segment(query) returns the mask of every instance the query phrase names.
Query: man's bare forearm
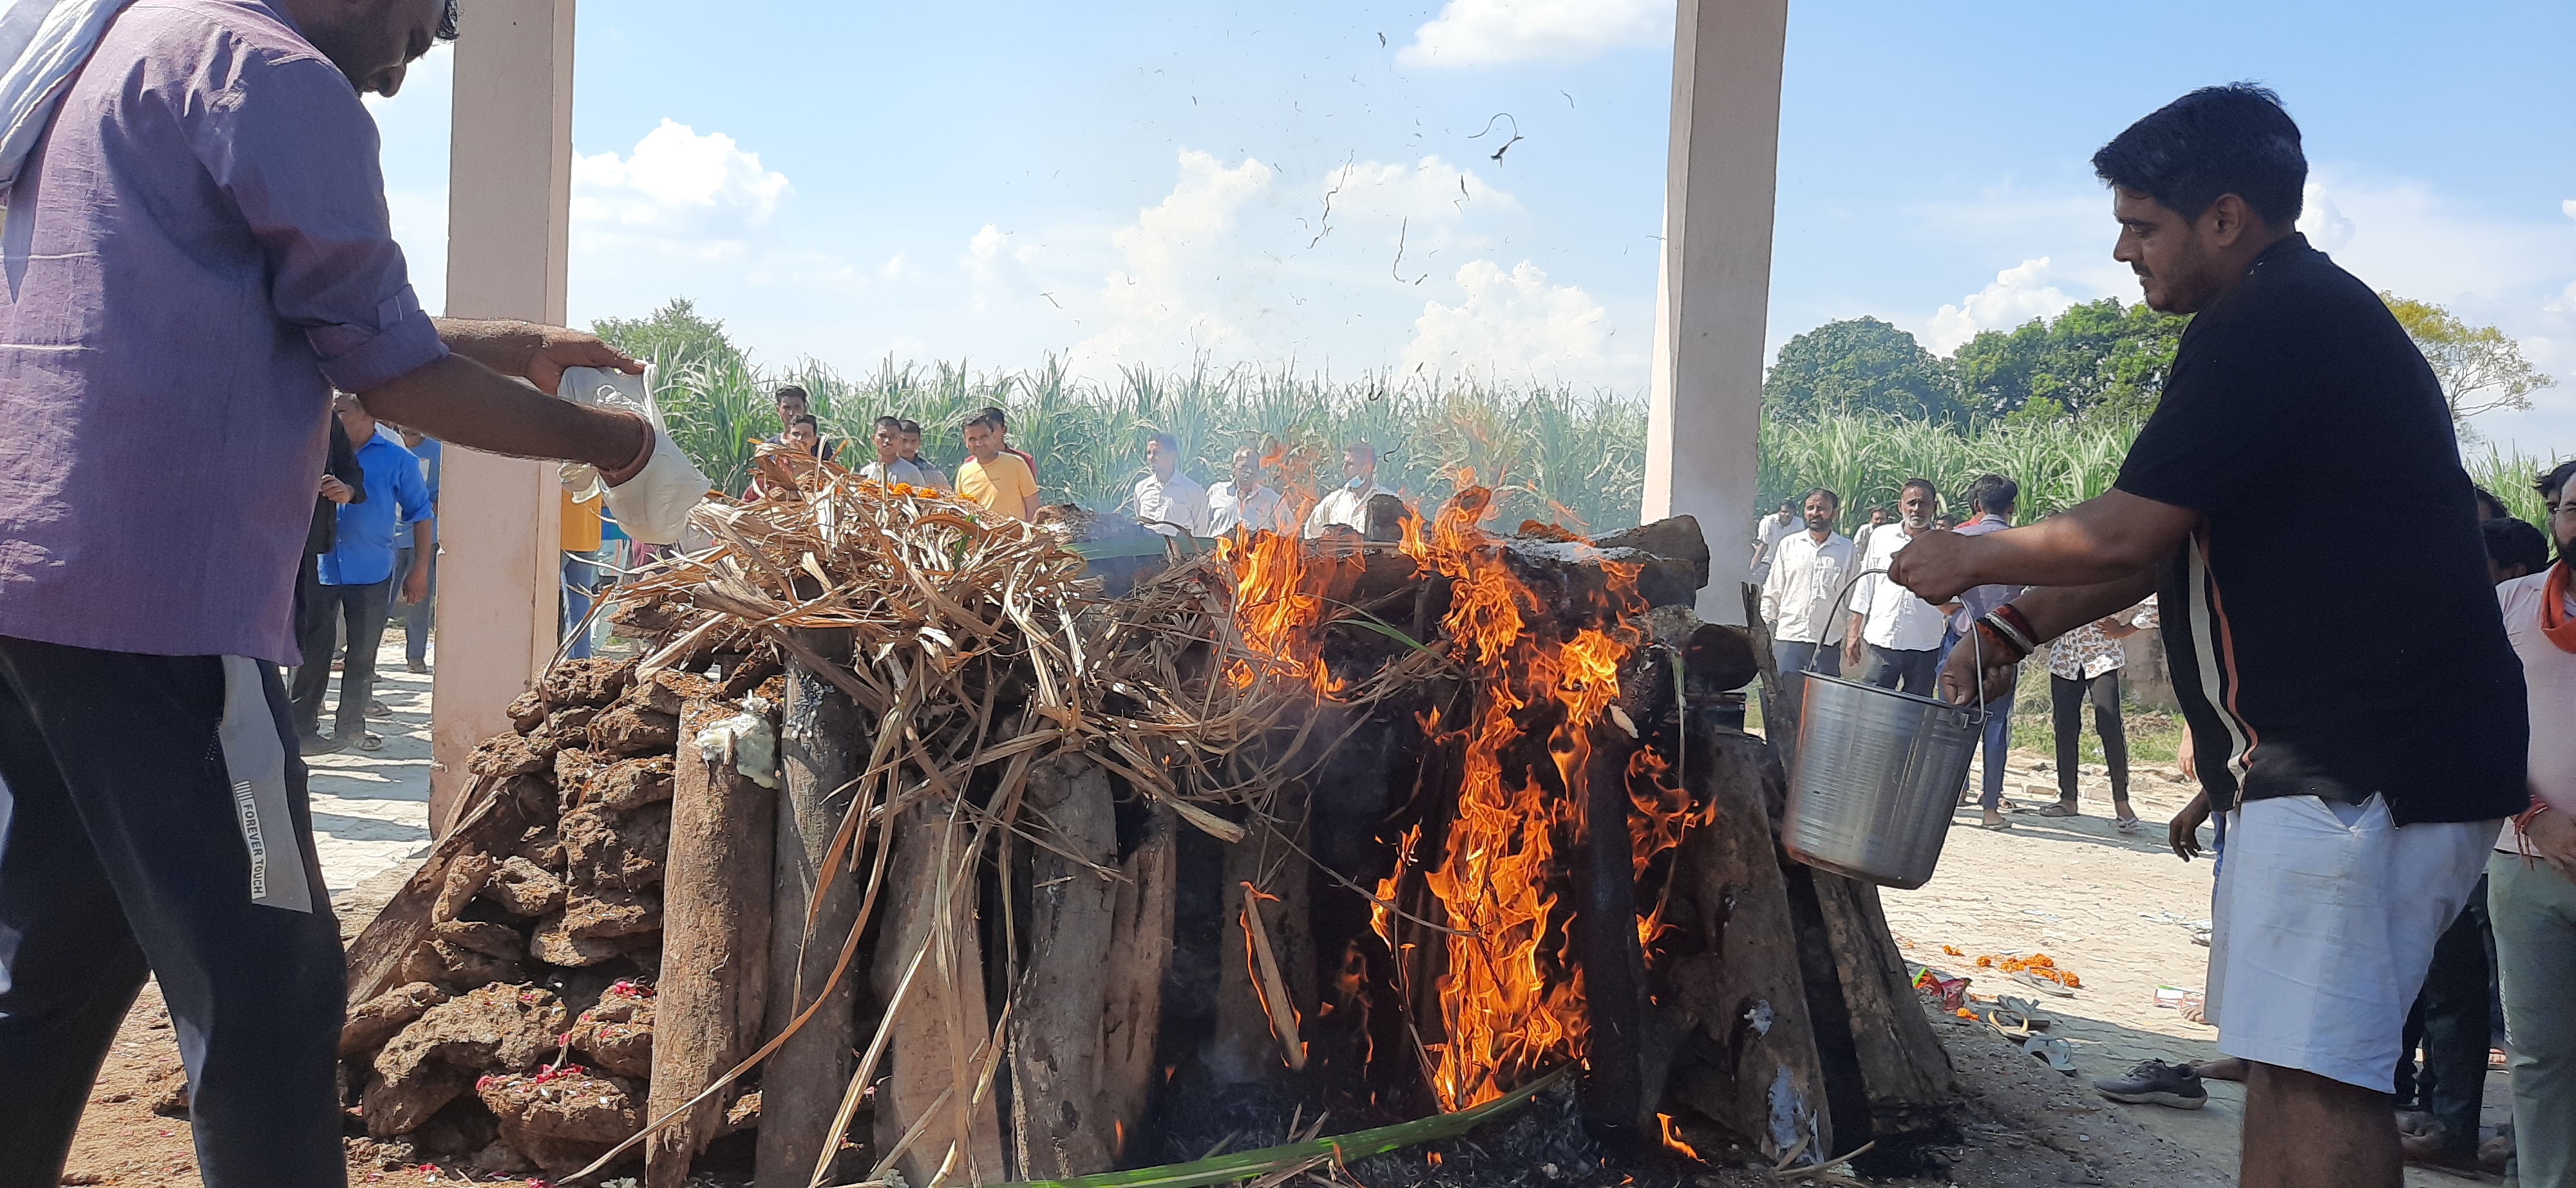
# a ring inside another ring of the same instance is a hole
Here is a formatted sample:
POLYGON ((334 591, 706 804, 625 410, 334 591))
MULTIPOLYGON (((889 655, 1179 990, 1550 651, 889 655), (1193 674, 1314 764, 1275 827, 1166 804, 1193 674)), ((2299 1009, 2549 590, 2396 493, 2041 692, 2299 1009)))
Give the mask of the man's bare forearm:
POLYGON ((624 467, 651 445, 651 428, 639 417, 550 397, 508 378, 461 352, 425 366, 358 396, 370 414, 455 445, 483 452, 531 458, 586 462, 605 468, 624 467))
POLYGON ((533 323, 503 319, 467 319, 433 318, 433 323, 448 348, 505 375, 517 375, 523 372, 528 361, 545 340, 543 329, 533 323))
POLYGON ((2082 586, 2048 587, 2030 590, 2010 603, 2022 615, 2042 642, 2054 639, 2072 630, 2139 603, 2156 591, 2158 574, 2153 566, 2113 581, 2082 586))

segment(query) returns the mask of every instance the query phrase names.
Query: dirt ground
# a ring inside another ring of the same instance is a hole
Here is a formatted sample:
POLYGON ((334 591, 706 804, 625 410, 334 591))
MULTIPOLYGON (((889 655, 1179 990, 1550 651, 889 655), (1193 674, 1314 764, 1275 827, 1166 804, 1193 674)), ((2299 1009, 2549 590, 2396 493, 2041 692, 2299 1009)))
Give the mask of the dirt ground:
MULTIPOLYGON (((2033 997, 2073 1047, 2077 1076, 2060 1076, 1981 1024, 1933 1012, 1968 1096, 1961 1106, 1961 1141, 1867 1182, 1915 1188, 2031 1188, 2064 1183, 2134 1188, 2233 1183, 2242 1117, 2242 1087, 2211 1081, 2212 1102, 2200 1112, 2108 1103, 2091 1092, 2090 1081, 2150 1058, 2179 1061, 2213 1058, 2215 1033, 2155 1004, 2158 985, 2199 990, 2208 950, 2193 943, 2187 923, 2206 918, 2210 875, 2206 862, 2182 863, 2165 848, 2162 824, 2188 797, 2175 771, 2141 771, 2132 794, 2151 828, 2124 836, 2101 815, 2061 821, 2018 813, 2006 832, 1954 827, 1936 878, 1921 890, 1884 896, 1890 923, 1911 960, 1972 977, 1972 993, 2033 997), (2054 997, 1973 963, 1977 956, 2046 953, 2083 982, 2072 997, 2054 997)), ((120 1034, 91 1100, 64 1184, 197 1186, 185 1114, 168 1098, 183 1083, 175 1041, 156 989, 147 989, 120 1034)), ((1639 1167, 1478 1168, 1481 1133, 1439 1148, 1447 1162, 1414 1175, 1383 1176, 1396 1182, 1726 1188, 1777 1183, 1722 1138, 1685 1132, 1713 1167, 1658 1157, 1639 1167)), ((527 1183, 526 1177, 496 1177, 408 1162, 406 1149, 351 1141, 352 1184, 527 1183)), ((337 897, 344 934, 354 935, 407 872, 397 867, 337 897)), ((2053 786, 2025 795, 2024 785, 2053 785, 2034 751, 2017 751, 2006 793, 2031 806, 2054 796, 2053 786)), ((2107 782, 2093 774, 2084 779, 2086 811, 2108 813, 2107 782)), ((2489 1123, 2510 1114, 2501 1073, 2488 1078, 2489 1123)), ((2410 1169, 2407 1183, 2422 1188, 2466 1183, 2460 1178, 2410 1169)))

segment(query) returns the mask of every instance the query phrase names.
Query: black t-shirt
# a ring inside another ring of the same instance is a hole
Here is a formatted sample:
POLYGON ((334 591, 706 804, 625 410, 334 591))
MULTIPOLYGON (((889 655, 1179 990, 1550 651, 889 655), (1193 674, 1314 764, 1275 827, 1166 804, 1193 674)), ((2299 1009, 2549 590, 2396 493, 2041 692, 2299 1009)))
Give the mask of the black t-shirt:
POLYGON ((2171 672, 2215 811, 2242 800, 2307 794, 2355 804, 2381 793, 2397 824, 2506 817, 2526 804, 2527 713, 2521 668, 2504 632, 2447 406, 2433 373, 2387 308, 2368 287, 2295 234, 2263 251, 2244 279, 2199 313, 2186 330, 2160 404, 2135 441, 2115 485, 2131 494, 2201 512, 2205 522, 2165 568, 2159 602, 2171 672))

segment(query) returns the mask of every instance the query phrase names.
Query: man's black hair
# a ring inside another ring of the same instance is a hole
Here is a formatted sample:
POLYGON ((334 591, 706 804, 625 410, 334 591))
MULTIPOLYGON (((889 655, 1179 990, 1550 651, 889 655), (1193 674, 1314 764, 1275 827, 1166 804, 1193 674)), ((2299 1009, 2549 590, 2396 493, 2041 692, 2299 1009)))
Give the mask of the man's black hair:
POLYGON ((775 392, 773 397, 774 403, 783 403, 790 399, 805 403, 810 407, 811 403, 810 397, 806 390, 800 386, 791 384, 780 387, 775 392))
POLYGON ((1378 462, 1378 454, 1376 448, 1366 441, 1352 441, 1345 448, 1345 454, 1357 454, 1364 455, 1372 467, 1378 462))
POLYGON ((442 13, 440 21, 434 33, 435 40, 443 43, 456 41, 460 35, 459 18, 459 0, 447 0, 442 13))
POLYGON ((2549 550, 2547 540, 2537 527, 2521 520, 2510 518, 2485 519, 2480 525, 2487 555, 2496 566, 2508 569, 2519 567, 2527 574, 2539 572, 2549 566, 2549 550))
POLYGON ((2480 485, 2472 485, 2473 497, 2477 502, 2481 520, 2493 520, 2510 518, 2510 511, 2497 496, 2480 485))
POLYGON ((910 435, 918 436, 924 431, 918 421, 907 418, 900 421, 900 432, 910 435))
POLYGON ((1999 515, 2009 515, 2017 504, 2019 489, 2017 482, 2009 477, 1988 473, 1974 479, 1967 490, 1967 499, 1972 510, 1999 515))
POLYGON ((872 430, 881 430, 893 433, 901 433, 906 431, 904 427, 906 422, 897 417, 886 415, 875 419, 872 425, 872 430))
MULTIPOLYGON (((1819 486, 1810 489, 1797 500, 1797 505, 1802 508, 1805 501, 1821 493, 1835 509, 1839 511, 1839 496, 1830 489, 1819 486)), ((1783 508, 1789 508, 1790 504, 1784 501, 1783 508)))
POLYGON ((999 431, 1006 429, 1006 424, 999 410, 987 407, 966 420, 963 427, 981 426, 999 431))
POLYGON ((998 406, 985 406, 978 414, 979 419, 988 418, 993 427, 1007 430, 1007 419, 1004 409, 998 406))
POLYGON ((2552 469, 2540 475, 2535 482, 2534 489, 2546 499, 2564 490, 2571 481, 2576 481, 2576 460, 2570 460, 2559 464, 2552 469))
POLYGON ((791 420, 790 425, 810 425, 814 427, 819 438, 820 432, 820 426, 819 419, 814 415, 809 413, 799 415, 791 420))
POLYGON ((1907 480, 1900 487, 1900 498, 1903 492, 1919 488, 1934 495, 1937 502, 1939 496, 1938 489, 1930 480, 1918 477, 1907 480))
POLYGON ((2091 158, 2096 173, 2105 183, 2145 194, 2188 219, 2198 219, 2222 194, 2235 193, 2270 227, 2287 230, 2299 218, 2307 169, 2299 130, 2273 91, 2249 81, 2193 90, 2129 126, 2091 158))
POLYGON ((1160 445, 1165 452, 1177 455, 1178 451, 1176 439, 1170 434, 1157 432, 1149 435, 1147 440, 1149 444, 1160 445))

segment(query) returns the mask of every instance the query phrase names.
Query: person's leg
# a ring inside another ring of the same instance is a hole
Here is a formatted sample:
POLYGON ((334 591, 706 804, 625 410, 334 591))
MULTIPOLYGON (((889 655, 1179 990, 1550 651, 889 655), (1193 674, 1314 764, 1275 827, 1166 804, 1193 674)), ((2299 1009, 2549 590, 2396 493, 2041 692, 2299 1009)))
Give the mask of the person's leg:
POLYGON ((0 669, 0 1069, 9 1070, 0 1080, 0 1188, 50 1188, 58 1184, 88 1093, 122 1019, 147 978, 144 958, 36 725, 0 669))
POLYGON ((2489 903, 2508 1027, 2519 1175, 2525 1188, 2571 1188, 2576 1185, 2576 991, 2576 891, 2576 885, 2547 864, 2510 854, 2495 854, 2489 865, 2489 903))
POLYGON ((2343 1184, 2388 1188, 2399 1182, 2400 1161, 2388 1090, 2397 1061, 2399 1032, 2440 936, 2466 899, 2497 823, 2394 825, 2378 799, 2361 806, 2328 804, 2312 797, 2287 797, 2246 803, 2230 824, 2214 925, 2210 981, 2222 1052, 2251 1064, 2242 1183, 2250 1188, 2343 1184))
POLYGON ((358 742, 365 734, 366 710, 371 700, 378 652, 387 620, 392 583, 388 581, 365 586, 341 587, 347 624, 348 642, 336 713, 335 736, 344 742, 358 742))
POLYGON ((2082 680, 2065 678, 2052 673, 2050 677, 2051 711, 2054 740, 2056 776, 2060 801, 2071 805, 2079 800, 2077 777, 2080 759, 2081 707, 2085 685, 2082 680))
POLYGON ((568 642, 564 654, 571 659, 587 659, 590 655, 587 632, 583 630, 592 604, 595 578, 592 564, 578 553, 565 552, 562 564, 563 588, 563 610, 558 637, 568 642))
POLYGON ((2486 994, 2489 973, 2484 942, 2486 879, 2482 876, 2456 920, 2437 942, 2420 1001, 2424 1014, 2424 1067, 2431 1085, 2423 1100, 2438 1129, 2435 1145, 2464 1162, 2473 1161, 2479 1136, 2489 1037, 2486 994))
POLYGON ((427 550, 427 557, 415 558, 415 563, 428 565, 428 586, 423 599, 404 608, 406 658, 408 667, 416 672, 425 670, 428 646, 433 629, 438 567, 435 546, 427 550))
POLYGON ((2249 1060, 2239 1185, 2243 1188, 2396 1188, 2404 1182, 2396 1131, 2390 1120, 2389 1094, 2305 1071, 2249 1060))
POLYGON ((1882 689, 1896 689, 1901 681, 1901 657, 1905 654, 1880 648, 1864 641, 1862 682, 1882 689))
POLYGON ((2134 820, 2135 812, 2128 807, 2130 776, 2120 692, 2121 670, 2115 668, 2087 682, 2086 692, 2093 710, 2095 727, 2102 744, 2117 818, 2134 820))
POLYGON ((1901 657, 1898 690, 1923 697, 1937 697, 1938 651, 1934 649, 1895 653, 1901 657))
POLYGON ((1989 814, 1999 814, 2010 747, 2010 730, 2014 699, 2010 694, 1999 701, 1989 703, 1983 731, 1981 765, 1981 806, 1989 814))
POLYGON ((337 634, 338 606, 331 596, 331 589, 318 582, 315 558, 304 558, 304 571, 299 580, 297 638, 302 662, 293 671, 291 687, 292 720, 300 736, 319 735, 319 719, 328 692, 331 662, 337 634))
MULTIPOLYGON (((309 912, 255 902, 245 824, 215 731, 224 707, 223 659, 216 657, 153 657, 0 639, 0 673, 23 706, 75 810, 88 845, 165 994, 189 1077, 195 1143, 206 1188, 339 1188, 346 1183, 334 1071, 345 989, 343 957, 311 843, 303 764, 296 756, 283 688, 261 665, 261 701, 281 747, 287 817, 261 833, 272 861, 298 861, 313 901, 309 912)), ((16 1092, 23 1062, 8 1060, 0 1095, 16 1092)), ((112 932, 91 954, 110 963, 119 960, 112 932)), ((0 1166, 14 1169, 15 1149, 0 1143, 0 1166)))

